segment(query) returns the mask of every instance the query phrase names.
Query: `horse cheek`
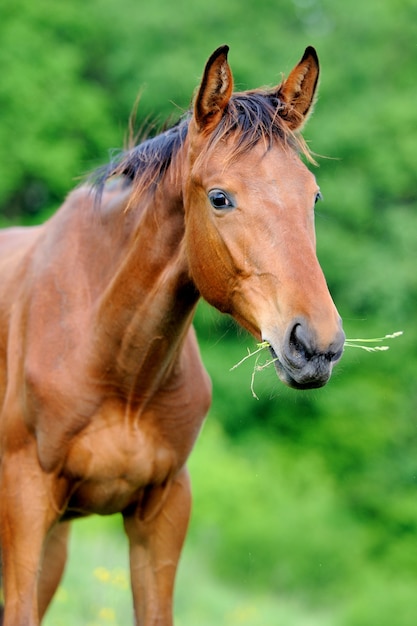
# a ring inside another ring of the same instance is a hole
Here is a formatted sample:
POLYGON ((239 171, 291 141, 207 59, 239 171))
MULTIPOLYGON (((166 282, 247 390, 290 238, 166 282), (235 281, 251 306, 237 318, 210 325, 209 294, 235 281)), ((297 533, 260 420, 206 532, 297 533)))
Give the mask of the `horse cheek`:
POLYGON ((195 228, 188 229, 188 255, 190 275, 201 296, 210 304, 222 312, 230 312, 231 306, 231 287, 234 275, 230 258, 220 237, 216 230, 212 228, 205 229, 196 223, 195 228))

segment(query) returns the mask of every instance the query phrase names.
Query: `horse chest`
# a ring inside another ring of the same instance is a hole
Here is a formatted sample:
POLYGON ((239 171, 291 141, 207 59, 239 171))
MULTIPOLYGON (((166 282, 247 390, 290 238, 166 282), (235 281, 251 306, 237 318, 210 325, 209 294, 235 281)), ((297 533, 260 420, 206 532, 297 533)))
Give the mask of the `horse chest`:
POLYGON ((141 490, 151 485, 162 485, 183 466, 192 448, 201 424, 201 418, 192 411, 187 415, 172 407, 169 414, 159 413, 156 408, 151 408, 142 414, 135 416, 113 406, 104 408, 74 440, 70 446, 63 471, 72 486, 71 496, 68 503, 68 513, 86 514, 90 513, 109 514, 121 511, 139 498, 141 490))

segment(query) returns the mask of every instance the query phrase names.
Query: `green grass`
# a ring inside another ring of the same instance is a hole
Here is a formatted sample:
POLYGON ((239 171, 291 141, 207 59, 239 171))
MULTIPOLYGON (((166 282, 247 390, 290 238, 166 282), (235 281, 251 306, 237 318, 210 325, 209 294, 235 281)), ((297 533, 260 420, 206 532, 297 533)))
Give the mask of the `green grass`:
MULTIPOLYGON (((347 499, 321 458, 312 448, 289 448, 272 439, 267 441, 252 435, 237 446, 228 439, 215 419, 211 418, 206 425, 190 461, 194 498, 193 516, 178 575, 175 602, 175 626, 373 626, 413 626, 417 621, 413 549, 414 539, 405 532, 386 534, 381 526, 372 527, 354 515, 347 499)), ((64 579, 45 621, 46 626, 128 626, 133 623, 128 568, 128 549, 120 517, 94 518, 74 522, 69 562, 64 579)))
MULTIPOLYGON (((262 571, 279 561, 282 569, 291 568, 291 563, 286 563, 289 553, 294 552, 294 561, 302 561, 303 565, 294 568, 290 577, 300 576, 311 555, 304 556, 304 538, 294 550, 284 543, 292 542, 295 534, 311 523, 320 526, 317 509, 322 503, 327 508, 326 496, 318 492, 306 515, 313 518, 299 524, 293 500, 299 496, 285 494, 281 484, 275 484, 269 503, 265 500, 265 477, 270 471, 270 458, 261 450, 257 461, 246 458, 230 446, 216 421, 209 419, 190 462, 194 496, 194 508, 188 537, 180 565, 177 581, 175 601, 175 626, 278 626, 334 626, 334 616, 323 603, 317 603, 314 609, 303 588, 303 581, 293 580, 290 586, 270 584, 269 574, 262 571), (282 526, 288 526, 288 532, 282 536, 282 526), (277 514, 283 520, 277 524, 277 514)), ((45 619, 46 626, 127 626, 133 623, 128 567, 128 548, 120 516, 107 518, 93 517, 73 523, 68 565, 62 583, 45 619)), ((299 475, 290 482, 294 487, 304 489, 301 483, 310 482, 308 477, 299 475)), ((318 544, 312 550, 322 553, 323 539, 320 535, 312 540, 318 544)))
MULTIPOLYGON (((116 518, 91 518, 74 523, 70 558, 64 579, 45 619, 45 626, 68 626, 73 623, 79 626, 127 626, 133 623, 127 559, 127 547, 121 526, 116 518)), ((176 626, 213 626, 213 624, 227 626, 276 626, 280 624, 287 626, 332 626, 331 616, 319 610, 313 611, 293 598, 255 591, 250 591, 244 586, 225 584, 210 571, 204 551, 187 543, 181 562, 178 576, 175 607, 176 626)))
POLYGON ((82 626, 100 626, 132 623, 130 603, 130 594, 128 572, 128 553, 121 522, 116 517, 110 518, 91 517, 73 523, 69 558, 64 578, 45 619, 46 626, 67 626, 71 624, 82 626))

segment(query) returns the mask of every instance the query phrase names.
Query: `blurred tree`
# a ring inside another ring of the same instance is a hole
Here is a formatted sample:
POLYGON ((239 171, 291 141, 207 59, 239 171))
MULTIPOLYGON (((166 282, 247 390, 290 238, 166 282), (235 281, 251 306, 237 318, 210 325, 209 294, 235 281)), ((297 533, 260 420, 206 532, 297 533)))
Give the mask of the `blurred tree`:
POLYGON ((88 48, 85 44, 84 24, 91 24, 91 20, 83 21, 84 3, 75 1, 61 5, 43 0, 33 3, 27 0, 17 0, 12 3, 2 5, 0 11, 0 62, 3 69, 0 91, 1 120, 0 129, 0 162, 4 173, 0 181, 0 201, 3 215, 12 219, 21 219, 26 214, 32 215, 49 206, 57 204, 73 183, 75 177, 89 169, 98 155, 104 157, 104 146, 112 145, 117 136, 112 125, 107 95, 102 85, 91 77, 88 48))

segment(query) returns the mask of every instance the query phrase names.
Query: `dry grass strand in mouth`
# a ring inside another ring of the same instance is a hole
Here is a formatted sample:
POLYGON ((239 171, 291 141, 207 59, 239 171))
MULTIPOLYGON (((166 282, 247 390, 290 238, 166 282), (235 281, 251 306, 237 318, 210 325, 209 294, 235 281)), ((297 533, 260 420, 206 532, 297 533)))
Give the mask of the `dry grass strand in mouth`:
POLYGON ((345 342, 344 347, 360 348, 368 352, 385 351, 389 349, 389 346, 385 345, 379 346, 372 346, 368 344, 380 343, 386 340, 394 339, 402 335, 404 331, 397 331, 395 332, 384 336, 379 338, 373 338, 365 339, 361 338, 357 339, 346 339, 345 342))
MULTIPOLYGON (((250 358, 257 355, 259 356, 262 351, 269 348, 271 344, 267 341, 265 341, 257 344, 256 343, 257 347, 254 351, 251 352, 249 348, 247 349, 248 353, 245 357, 243 357, 240 361, 230 368, 230 371, 232 371, 238 367, 250 358)), ((275 358, 268 363, 271 364, 275 361, 275 358)))
POLYGON ((241 365, 247 360, 255 356, 255 362, 252 373, 251 378, 251 383, 250 387, 252 395, 255 399, 260 400, 256 393, 254 389, 254 381, 256 373, 268 367, 278 360, 277 358, 272 358, 266 361, 265 363, 259 364, 259 360, 262 352, 270 347, 270 343, 267 341, 263 341, 265 342, 258 343, 256 349, 252 353, 248 347, 248 354, 244 357, 230 369, 230 371, 234 370, 241 365))
MULTIPOLYGON (((268 341, 264 341, 256 344, 256 349, 252 351, 248 348, 248 354, 243 357, 240 361, 230 368, 230 371, 232 371, 241 365, 247 360, 255 356, 255 362, 251 377, 251 383, 250 387, 252 394, 255 399, 259 399, 254 389, 254 381, 256 373, 274 364, 277 358, 272 358, 261 364, 259 364, 259 360, 263 351, 270 348, 270 344, 268 341)), ((381 343, 385 341, 397 338, 403 335, 403 331, 397 331, 378 338, 368 338, 346 339, 345 341, 344 348, 358 348, 368 352, 386 351, 389 350, 389 346, 385 345, 371 345, 369 344, 381 343)))

